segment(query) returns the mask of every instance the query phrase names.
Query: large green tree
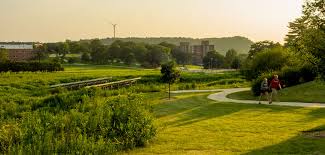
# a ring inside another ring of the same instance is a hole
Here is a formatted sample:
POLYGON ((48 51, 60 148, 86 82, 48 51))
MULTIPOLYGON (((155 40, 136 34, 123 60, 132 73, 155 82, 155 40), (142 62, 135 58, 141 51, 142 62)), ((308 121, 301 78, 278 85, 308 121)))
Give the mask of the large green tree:
POLYGON ((290 55, 286 49, 282 47, 276 47, 269 49, 265 49, 261 52, 256 55, 252 61, 251 71, 252 69, 253 73, 251 74, 255 74, 255 77, 265 72, 268 72, 281 70, 281 68, 287 65, 292 65, 288 63, 292 62, 291 61, 290 55))
POLYGON ((325 80, 325 0, 309 0, 304 3, 303 9, 303 16, 298 18, 294 21, 289 24, 289 32, 286 38, 286 45, 295 51, 295 52, 300 54, 303 60, 312 64, 318 68, 318 71, 322 76, 325 80))
POLYGON ((225 58, 225 67, 227 68, 232 67, 232 64, 234 60, 235 60, 238 55, 236 50, 232 49, 231 49, 227 51, 225 58))
POLYGON ((271 41, 266 41, 268 40, 264 41, 257 42, 251 45, 250 49, 248 53, 248 58, 251 59, 258 53, 263 51, 264 49, 271 48, 278 46, 280 46, 280 44, 279 43, 275 43, 271 41))
POLYGON ((133 50, 134 50, 133 52, 136 60, 138 63, 143 64, 145 61, 145 56, 147 55, 148 51, 148 49, 147 49, 145 44, 143 43, 140 43, 136 44, 133 50))
POLYGON ((91 58, 91 59, 94 63, 101 64, 106 64, 108 60, 107 58, 108 56, 106 46, 102 44, 102 43, 99 39, 95 39, 90 42, 90 48, 91 54, 90 52, 91 58))
POLYGON ((151 67, 158 67, 163 63, 168 61, 169 59, 170 52, 170 48, 159 45, 147 45, 148 52, 147 53, 145 56, 145 62, 144 66, 151 67))
POLYGON ((223 55, 222 55, 216 51, 212 51, 208 52, 206 56, 203 59, 203 65, 205 69, 211 69, 220 68, 224 67, 224 63, 225 59, 223 55))
POLYGON ((57 57, 60 57, 61 60, 65 59, 66 54, 68 54, 70 50, 69 45, 67 42, 62 42, 58 43, 56 51, 57 57))

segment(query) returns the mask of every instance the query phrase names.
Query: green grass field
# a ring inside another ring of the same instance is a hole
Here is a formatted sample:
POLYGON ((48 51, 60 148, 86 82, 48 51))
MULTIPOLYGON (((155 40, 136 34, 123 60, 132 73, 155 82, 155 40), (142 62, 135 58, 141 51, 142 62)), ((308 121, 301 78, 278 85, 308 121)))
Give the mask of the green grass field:
MULTIPOLYGON (((325 103, 325 96, 324 98, 325 90, 325 83, 320 81, 315 81, 311 82, 295 86, 283 89, 279 91, 278 97, 280 101, 297 102, 302 102, 321 103, 325 103)), ((245 92, 240 92, 228 95, 228 97, 233 99, 252 100, 258 100, 258 97, 254 96, 251 91, 243 91, 245 92)), ((266 100, 265 97, 262 99, 266 100)))
MULTIPOLYGON (((285 107, 224 103, 207 100, 207 93, 193 93, 173 95, 172 100, 167 100, 166 84, 159 82, 160 71, 156 69, 147 69, 111 66, 73 65, 67 65, 64 72, 47 73, 41 72, 0 73, 0 131, 10 131, 10 126, 15 131, 19 129, 29 129, 20 124, 27 116, 33 119, 24 125, 38 125, 37 134, 46 133, 46 124, 40 124, 37 120, 51 120, 55 123, 49 125, 60 125, 62 120, 74 120, 71 126, 78 126, 78 120, 90 115, 87 109, 97 113, 102 110, 96 106, 105 106, 105 101, 120 96, 128 96, 132 94, 142 94, 144 102, 150 103, 153 107, 153 112, 156 117, 155 124, 158 129, 156 137, 149 142, 146 146, 125 152, 119 153, 142 154, 324 154, 325 138, 313 138, 312 136, 303 134, 304 131, 314 130, 325 131, 325 109, 309 108, 285 107), (62 89, 54 90, 49 89, 49 85, 103 77, 111 77, 115 80, 130 78, 140 76, 144 78, 134 86, 115 90, 102 90, 97 92, 94 97, 88 96, 79 91, 70 91, 62 89), (58 94, 60 98, 50 98, 58 94), (47 117, 37 118, 43 115, 47 117), (69 104, 70 100, 74 103, 69 104), (48 100, 53 102, 44 102, 48 100)), ((238 72, 227 72, 223 74, 205 73, 194 73, 184 72, 179 82, 173 85, 172 90, 183 89, 206 89, 248 87, 250 83, 242 79, 238 72)), ((307 84, 282 90, 288 92, 287 96, 295 95, 298 90, 307 90, 315 95, 309 98, 320 98, 324 91, 324 87, 318 83, 307 83, 307 84)), ((75 135, 75 131, 81 131, 85 129, 73 128, 71 132, 55 135, 60 144, 65 144, 60 137, 75 135)), ((6 134, 0 132, 0 138, 10 141, 6 134)), ((299 97, 305 99, 308 94, 302 91, 299 97)), ((3 148, 8 147, 0 142, 0 154, 3 148)), ((100 122, 100 117, 93 119, 92 123, 100 122)), ((36 147, 42 147, 43 143, 39 142, 36 147)), ((48 140, 46 136, 37 138, 48 140)), ((103 143, 99 143, 98 148, 103 147, 103 143)), ((79 142, 77 146, 83 146, 79 142)), ((19 149, 17 145, 13 148, 19 149)), ((67 126, 71 124, 65 122, 67 126)))
POLYGON ((155 100, 154 112, 157 117, 157 123, 159 126, 158 134, 148 146, 124 153, 129 154, 325 154, 325 138, 316 138, 305 136, 302 132, 320 128, 324 131, 325 119, 325 109, 288 107, 240 104, 216 102, 207 99, 207 94, 182 94, 176 97, 171 101, 167 101, 155 100))

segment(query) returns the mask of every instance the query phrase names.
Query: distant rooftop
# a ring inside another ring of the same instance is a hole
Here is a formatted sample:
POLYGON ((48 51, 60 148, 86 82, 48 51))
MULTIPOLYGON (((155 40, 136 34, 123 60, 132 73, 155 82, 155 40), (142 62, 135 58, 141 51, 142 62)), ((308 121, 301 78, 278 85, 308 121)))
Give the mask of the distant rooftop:
POLYGON ((33 49, 33 45, 29 44, 0 44, 0 48, 7 49, 33 49))

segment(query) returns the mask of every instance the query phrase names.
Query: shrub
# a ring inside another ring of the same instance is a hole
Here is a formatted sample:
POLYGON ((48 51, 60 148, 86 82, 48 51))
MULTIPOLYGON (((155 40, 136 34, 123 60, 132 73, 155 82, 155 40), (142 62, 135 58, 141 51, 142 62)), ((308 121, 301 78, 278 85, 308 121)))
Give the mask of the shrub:
POLYGON ((65 69, 58 63, 40 62, 3 62, 5 63, 0 63, 0 72, 7 72, 9 71, 14 72, 29 71, 33 72, 40 71, 54 72, 55 71, 62 71, 65 69))
POLYGON ((142 103, 141 99, 134 96, 120 96, 107 102, 110 107, 110 110, 114 112, 111 119, 111 125, 112 130, 109 134, 110 137, 115 139, 123 145, 124 149, 132 148, 138 146, 142 146, 155 135, 156 131, 155 127, 153 125, 153 118, 151 114, 148 110, 148 105, 142 103))
POLYGON ((309 66, 305 66, 298 68, 299 67, 294 67, 288 68, 290 67, 284 67, 281 71, 275 72, 271 72, 265 73, 261 75, 253 81, 252 86, 252 90, 253 94, 257 96, 258 95, 260 94, 260 85, 264 78, 268 78, 269 82, 270 82, 275 74, 279 75, 279 78, 281 82, 281 85, 288 87, 300 84, 306 82, 313 81, 317 76, 317 74, 313 68, 309 66))
POLYGON ((291 86, 296 85, 302 82, 301 81, 302 76, 300 70, 300 68, 293 67, 291 68, 286 67, 282 69, 279 76, 281 77, 281 81, 287 86, 291 86))
POLYGON ((307 82, 315 80, 315 79, 317 76, 317 68, 311 65, 306 65, 302 67, 300 71, 303 81, 303 82, 307 82))
POLYGON ((12 119, 12 123, 0 123, 0 153, 9 153, 16 154, 22 152, 29 154, 111 154, 119 150, 128 149, 138 146, 143 146, 149 140, 155 136, 156 130, 153 124, 153 117, 151 113, 151 108, 148 104, 144 103, 141 95, 128 95, 112 97, 108 100, 104 100, 100 95, 102 90, 92 89, 82 90, 53 96, 41 101, 42 104, 28 112, 24 113, 22 118, 16 122, 12 119))

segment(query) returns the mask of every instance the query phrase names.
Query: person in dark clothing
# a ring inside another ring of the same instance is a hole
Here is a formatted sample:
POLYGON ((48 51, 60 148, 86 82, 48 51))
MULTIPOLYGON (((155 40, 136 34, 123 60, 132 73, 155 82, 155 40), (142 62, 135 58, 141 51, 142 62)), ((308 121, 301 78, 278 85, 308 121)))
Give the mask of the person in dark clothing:
POLYGON ((261 104, 261 99, 264 94, 269 102, 270 102, 269 98, 268 89, 269 91, 268 79, 266 78, 265 77, 261 84, 260 91, 261 91, 259 99, 259 104, 261 104))

